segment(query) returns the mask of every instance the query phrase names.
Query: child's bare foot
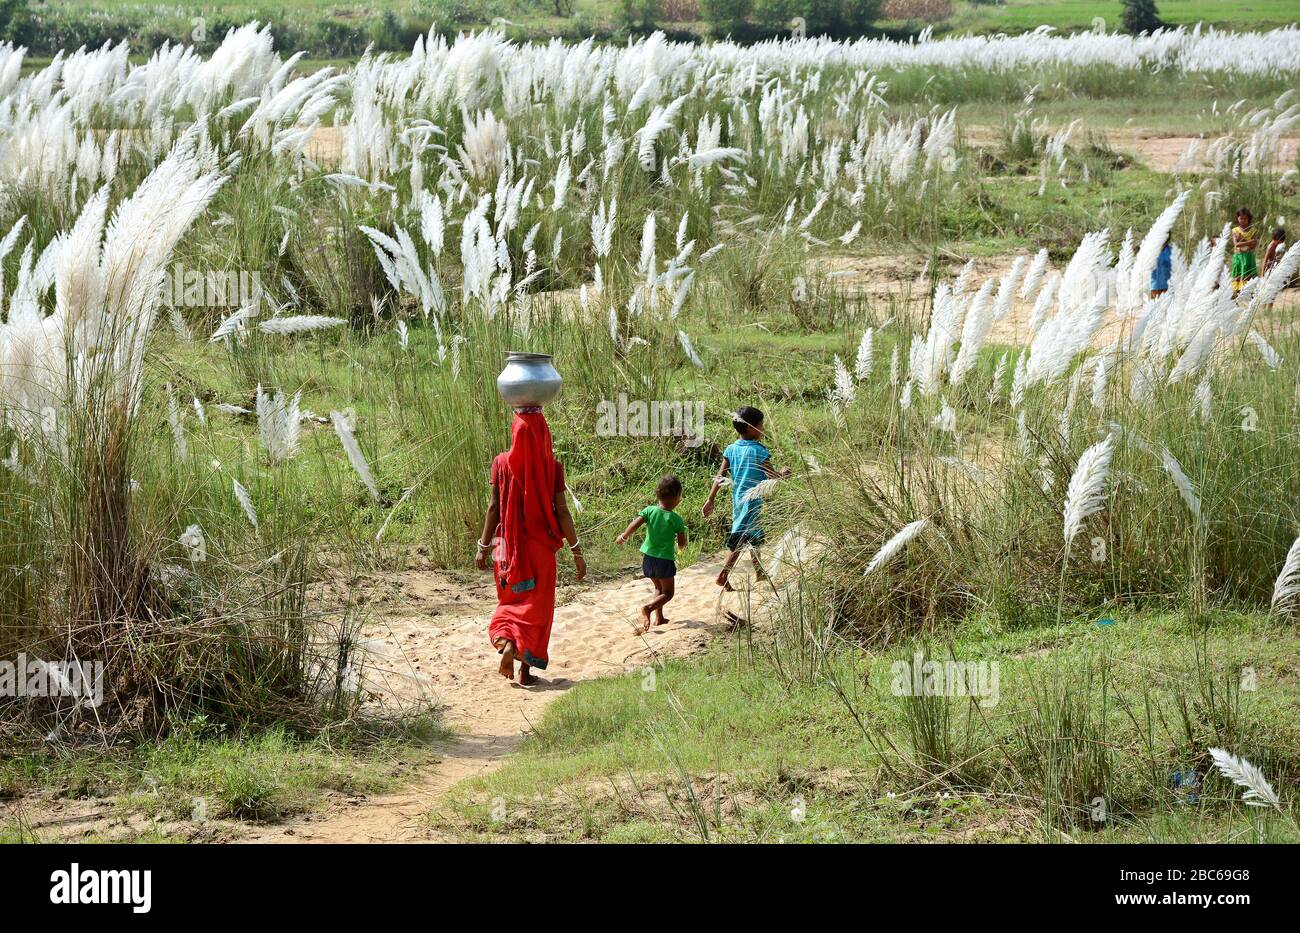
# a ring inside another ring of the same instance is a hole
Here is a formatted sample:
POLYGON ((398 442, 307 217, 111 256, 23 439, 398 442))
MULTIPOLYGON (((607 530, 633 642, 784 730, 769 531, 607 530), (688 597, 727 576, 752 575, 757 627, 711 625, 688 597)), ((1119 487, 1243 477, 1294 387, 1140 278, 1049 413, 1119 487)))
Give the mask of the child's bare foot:
POLYGON ((722 570, 717 578, 716 583, 718 586, 723 587, 727 591, 732 591, 733 589, 729 582, 729 570, 726 569, 722 570))
POLYGON ((668 624, 670 620, 661 612, 658 612, 657 616, 657 620, 654 624, 657 626, 660 626, 668 624))
POLYGON ((652 625, 651 614, 651 610, 649 606, 644 606, 640 609, 643 616, 643 625, 637 630, 637 634, 642 634, 649 630, 652 625))
POLYGON ((530 673, 530 667, 526 664, 521 664, 519 674, 519 678, 518 682, 523 686, 530 686, 534 685, 538 682, 538 678, 530 673))
POLYGON ((506 641, 502 651, 502 659, 499 666, 499 673, 508 680, 514 680, 514 665, 516 658, 516 650, 512 642, 506 641))

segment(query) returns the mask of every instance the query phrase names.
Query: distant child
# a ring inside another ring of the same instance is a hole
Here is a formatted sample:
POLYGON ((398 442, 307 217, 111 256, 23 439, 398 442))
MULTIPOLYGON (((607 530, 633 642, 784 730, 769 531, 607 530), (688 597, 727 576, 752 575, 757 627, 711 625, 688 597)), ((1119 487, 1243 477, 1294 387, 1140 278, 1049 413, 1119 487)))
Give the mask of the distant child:
POLYGON ((1276 264, 1281 260, 1287 249, 1285 242, 1286 238, 1286 230, 1280 227, 1273 230, 1271 240, 1266 250, 1262 273, 1267 275, 1276 264))
POLYGON ((1234 296, 1238 295, 1247 282, 1259 275, 1255 252, 1258 245, 1258 234, 1253 224, 1253 213, 1245 207, 1240 207, 1236 215, 1236 225, 1232 229, 1233 256, 1231 273, 1233 281, 1234 296))
MULTIPOLYGON (((723 450, 723 459, 701 512, 706 517, 712 514, 717 493, 730 472, 732 481, 733 517, 731 532, 725 542, 730 553, 716 581, 718 585, 730 590, 729 576, 744 546, 760 547, 763 541, 761 522, 762 498, 748 494, 764 479, 786 477, 792 474, 789 469, 778 472, 770 465, 770 453, 761 441, 764 436, 764 415, 758 409, 746 406, 736 411, 733 425, 741 438, 723 450)), ((761 576, 761 566, 755 553, 755 566, 761 576)))
POLYGON ((675 596, 676 547, 685 548, 687 543, 686 526, 681 516, 674 511, 682 499, 683 487, 678 477, 669 473, 661 478, 656 489, 658 504, 645 507, 616 540, 618 544, 624 544, 643 524, 647 530, 645 539, 640 549, 643 554, 643 575, 652 582, 656 596, 642 608, 644 626, 639 631, 644 634, 653 625, 665 625, 668 621, 662 609, 675 596), (658 614, 658 621, 652 623, 653 613, 658 614))
POLYGON ((1157 262, 1150 279, 1150 297, 1154 298, 1164 294, 1168 291, 1172 272, 1172 239, 1170 236, 1166 241, 1158 257, 1157 262))

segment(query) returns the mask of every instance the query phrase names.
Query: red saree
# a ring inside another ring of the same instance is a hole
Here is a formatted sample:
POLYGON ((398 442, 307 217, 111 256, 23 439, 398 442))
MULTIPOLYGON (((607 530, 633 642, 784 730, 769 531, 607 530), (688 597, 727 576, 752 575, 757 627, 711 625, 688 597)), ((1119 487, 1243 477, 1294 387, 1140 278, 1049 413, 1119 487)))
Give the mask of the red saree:
POLYGON ((548 662, 548 645, 554 615, 556 580, 556 553, 563 540, 555 517, 554 496, 565 488, 563 470, 554 457, 550 429, 540 410, 517 413, 513 422, 511 449, 493 459, 491 481, 498 491, 501 520, 497 530, 494 563, 498 602, 489 627, 489 636, 494 645, 501 638, 512 640, 523 663, 545 670, 548 662))

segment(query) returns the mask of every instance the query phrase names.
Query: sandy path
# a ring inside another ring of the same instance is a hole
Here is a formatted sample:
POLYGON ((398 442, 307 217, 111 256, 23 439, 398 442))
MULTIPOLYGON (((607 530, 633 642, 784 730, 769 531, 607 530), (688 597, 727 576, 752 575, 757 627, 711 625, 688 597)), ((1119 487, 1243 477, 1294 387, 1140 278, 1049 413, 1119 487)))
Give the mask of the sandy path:
MULTIPOLYGON (((1177 167, 1181 170, 1204 171, 1208 169, 1207 150, 1218 134, 1201 137, 1193 135, 1163 134, 1137 127, 1103 130, 1111 147, 1117 151, 1131 154, 1153 171, 1170 173, 1177 167), (1199 142, 1200 150, 1188 166, 1179 164, 1193 142, 1199 142)), ((326 167, 335 167, 341 156, 345 127, 321 126, 315 131, 305 147, 305 154, 314 161, 326 167)), ((992 148, 1000 143, 1003 130, 998 127, 977 124, 963 127, 963 138, 967 144, 982 148, 992 148)), ((1281 142, 1276 158, 1276 168, 1283 169, 1295 167, 1300 141, 1297 137, 1286 137, 1281 142)), ((1087 128, 1083 127, 1075 134, 1075 143, 1083 143, 1087 137, 1087 128)), ((1062 127, 1052 127, 1054 132, 1062 127)))
MULTIPOLYGON (((439 799, 454 783, 495 770, 517 747, 549 704, 577 683, 647 667, 666 658, 695 655, 728 626, 721 619, 722 600, 714 581, 722 559, 713 557, 679 573, 676 598, 668 605, 670 624, 641 637, 633 631, 650 590, 647 581, 634 576, 584 588, 561 588, 551 642, 551 663, 538 686, 526 689, 506 681, 496 672, 499 659, 487 641, 487 623, 496 600, 490 576, 457 578, 429 568, 366 573, 357 579, 324 581, 312 594, 323 606, 343 606, 346 595, 366 612, 368 647, 372 660, 363 682, 384 706, 420 698, 439 706, 454 738, 435 747, 439 759, 428 765, 404 766, 406 783, 399 791, 373 796, 327 791, 323 808, 275 825, 254 825, 221 818, 199 822, 160 817, 122 806, 108 793, 80 798, 41 795, 0 802, 0 822, 23 826, 41 841, 128 840, 150 833, 197 842, 393 842, 454 841, 430 828, 429 814, 439 810, 439 799)), ((738 596, 728 596, 728 608, 739 609, 738 596)))
POLYGON ((570 602, 557 609, 551 644, 551 664, 538 687, 523 688, 505 681, 495 670, 499 658, 487 641, 486 628, 490 606, 480 604, 431 624, 427 614, 404 611, 400 598, 371 626, 375 637, 383 640, 376 662, 388 670, 371 672, 369 686, 399 694, 421 687, 444 707, 446 723, 457 733, 453 740, 438 748, 441 761, 423 769, 415 781, 399 792, 375 797, 336 797, 324 810, 276 826, 248 828, 241 842, 389 842, 446 841, 429 827, 428 814, 438 809, 441 796, 458 781, 487 773, 500 766, 537 721, 547 705, 577 683, 648 666, 664 658, 697 653, 726 625, 720 619, 719 590, 713 582, 720 562, 711 559, 679 573, 676 599, 669 605, 670 624, 640 637, 633 632, 650 587, 642 578, 620 581, 582 591, 570 602))
MULTIPOLYGON (((1205 136, 1163 133, 1138 127, 1117 128, 1095 130, 1099 134, 1104 134, 1110 147, 1118 152, 1130 154, 1148 168, 1156 172, 1171 173, 1177 169, 1182 172, 1202 172, 1212 169, 1208 149, 1223 134, 1213 133, 1205 136), (1185 155, 1194 142, 1199 146, 1192 159, 1183 164, 1185 155)), ((962 138, 968 145, 984 149, 994 149, 1001 144, 1004 130, 1000 127, 976 124, 962 127, 962 138)), ((1282 138, 1275 159, 1274 167, 1280 171, 1295 166, 1300 140, 1295 135, 1282 138)), ((1072 135, 1071 142, 1075 145, 1084 145, 1088 140, 1089 128, 1083 125, 1072 135)), ((1061 130, 1064 126, 1054 125, 1049 128, 1053 132, 1061 130)))

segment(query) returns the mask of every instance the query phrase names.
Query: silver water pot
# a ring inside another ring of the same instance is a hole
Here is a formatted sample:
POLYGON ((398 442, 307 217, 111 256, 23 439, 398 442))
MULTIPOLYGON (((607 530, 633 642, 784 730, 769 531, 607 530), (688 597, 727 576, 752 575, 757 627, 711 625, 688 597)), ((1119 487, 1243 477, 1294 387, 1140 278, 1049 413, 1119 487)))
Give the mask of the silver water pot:
POLYGON ((552 364, 552 357, 546 354, 522 352, 508 352, 506 365, 497 378, 498 393, 507 404, 514 408, 544 406, 553 400, 561 388, 562 379, 552 364))

